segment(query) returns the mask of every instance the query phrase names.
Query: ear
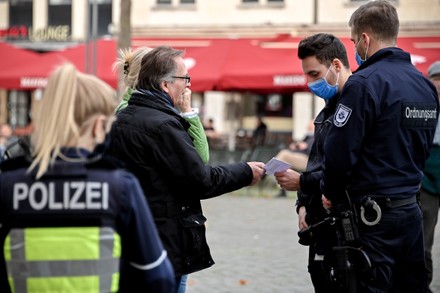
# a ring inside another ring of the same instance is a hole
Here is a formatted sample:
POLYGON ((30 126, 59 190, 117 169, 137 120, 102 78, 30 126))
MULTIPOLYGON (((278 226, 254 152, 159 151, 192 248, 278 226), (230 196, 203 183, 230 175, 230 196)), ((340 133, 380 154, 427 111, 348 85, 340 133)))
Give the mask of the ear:
POLYGON ((336 72, 340 72, 341 69, 343 65, 341 61, 339 60, 341 59, 336 58, 332 60, 332 63, 331 63, 334 68, 335 68, 336 72))
POLYGON ((104 139, 106 134, 106 119, 105 115, 98 115, 95 119, 92 130, 92 136, 96 144, 97 144, 101 143, 104 139))
POLYGON ((369 45, 371 41, 371 39, 369 35, 367 33, 363 32, 361 36, 362 36, 362 39, 364 43, 365 41, 365 46, 369 45))
POLYGON ((169 86, 169 82, 167 81, 162 81, 160 84, 160 86, 162 90, 163 91, 167 93, 171 92, 170 91, 169 86))

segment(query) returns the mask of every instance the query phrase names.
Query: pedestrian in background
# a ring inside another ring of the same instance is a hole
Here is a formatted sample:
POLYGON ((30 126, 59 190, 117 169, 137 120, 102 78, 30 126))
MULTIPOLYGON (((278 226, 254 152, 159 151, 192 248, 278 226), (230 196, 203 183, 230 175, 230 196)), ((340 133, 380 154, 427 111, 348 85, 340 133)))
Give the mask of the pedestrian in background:
POLYGON ((32 135, 34 154, 32 163, 21 156, 5 161, 1 164, 0 185, 0 238, 2 245, 0 256, 0 292, 171 292, 174 285, 173 269, 161 242, 138 180, 131 174, 119 168, 116 162, 100 153, 114 119, 113 112, 116 104, 115 93, 110 86, 93 76, 80 73, 71 64, 60 66, 50 77, 38 113, 34 116, 35 130, 32 135))
MULTIPOLYGON (((116 115, 125 108, 127 107, 130 98, 136 86, 142 59, 152 48, 141 47, 133 51, 130 49, 120 51, 120 56, 113 66, 114 69, 123 69, 124 75, 125 75, 124 82, 126 86, 126 90, 124 91, 122 99, 115 111, 116 115)), ((184 96, 184 99, 180 99, 176 105, 176 107, 180 110, 180 114, 190 125, 188 132, 192 138, 197 151, 201 157, 204 163, 208 163, 209 159, 209 147, 207 137, 205 133, 203 125, 198 115, 198 109, 193 109, 191 106, 191 92, 189 89, 184 96)))
MULTIPOLYGON (((162 240, 169 255, 175 271, 176 284, 180 284, 182 276, 210 267, 214 264, 206 239, 205 230, 206 219, 203 214, 200 200, 224 194, 258 182, 264 174, 264 163, 258 162, 238 163, 216 166, 205 165, 197 152, 187 131, 189 124, 180 114, 176 107, 190 92, 191 80, 182 57, 184 52, 165 46, 160 46, 147 53, 143 58, 136 89, 132 94, 127 107, 119 113, 112 131, 111 154, 124 161, 129 169, 138 177, 149 203, 162 240)), ((178 285, 175 292, 179 291, 178 285)))
MULTIPOLYGON (((341 40, 331 34, 319 33, 301 40, 298 47, 298 56, 301 60, 303 70, 307 77, 309 89, 316 95, 325 100, 325 106, 314 120, 314 140, 305 172, 299 173, 293 170, 289 170, 275 174, 276 179, 283 189, 294 191, 298 189, 297 208, 299 230, 303 230, 325 219, 328 215, 322 206, 320 184, 324 162, 324 145, 328 131, 333 123, 333 118, 341 91, 345 83, 351 74, 346 50, 341 40)), ((314 236, 309 239, 300 239, 300 244, 309 245, 308 269, 316 293, 336 292, 335 286, 331 281, 331 264, 327 262, 332 253, 332 248, 335 244, 335 232, 332 226, 328 225, 310 232, 314 236)))
POLYGON ((267 133, 267 126, 265 122, 263 121, 263 117, 259 114, 257 118, 257 123, 252 135, 253 141, 252 140, 253 147, 251 148, 255 149, 256 147, 265 145, 266 141, 267 133))
POLYGON ((209 118, 203 126, 208 142, 208 145, 212 147, 213 145, 215 148, 217 142, 219 138, 219 135, 216 130, 214 124, 214 120, 213 118, 209 118))
MULTIPOLYGON (((440 127, 438 122, 430 155, 423 170, 424 174, 422 181, 420 200, 423 216, 423 226, 425 249, 425 260, 428 273, 427 280, 428 288, 428 292, 433 292, 429 287, 433 278, 433 269, 432 250, 434 239, 434 233, 437 222, 440 203, 440 127)), ((435 84, 440 100, 440 61, 432 63, 428 70, 428 77, 435 84)))
POLYGON ((6 123, 2 124, 0 124, 0 162, 4 159, 5 159, 9 156, 9 152, 7 155, 8 149, 10 153, 10 148, 18 139, 17 137, 13 135, 13 133, 12 129, 10 125, 6 123))
POLYGON ((323 192, 325 196, 323 203, 341 215, 351 208, 348 199, 353 203, 360 218, 357 222, 359 237, 353 228, 347 240, 366 254, 371 262, 371 270, 367 273, 356 275, 358 285, 357 292, 426 292, 426 274, 424 254, 422 213, 417 201, 425 163, 431 148, 438 117, 439 105, 436 90, 430 81, 412 65, 410 54, 396 47, 399 28, 399 20, 396 8, 388 1, 378 0, 367 2, 354 11, 350 18, 351 38, 355 46, 356 60, 360 66, 347 81, 339 99, 333 122, 326 139, 324 151, 323 192))

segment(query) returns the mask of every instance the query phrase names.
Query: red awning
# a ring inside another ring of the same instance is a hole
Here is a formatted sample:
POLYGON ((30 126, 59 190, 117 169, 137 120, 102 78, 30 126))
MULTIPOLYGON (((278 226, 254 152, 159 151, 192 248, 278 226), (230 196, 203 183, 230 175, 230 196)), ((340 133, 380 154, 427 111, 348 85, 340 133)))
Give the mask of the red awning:
MULTIPOLYGON (((307 80, 302 71, 301 63, 297 56, 297 45, 302 38, 281 35, 275 38, 210 39, 206 38, 153 38, 149 39, 141 38, 133 39, 133 48, 141 46, 156 47, 160 45, 169 45, 175 48, 186 50, 185 59, 191 78, 192 89, 195 93, 212 90, 236 91, 273 92, 292 92, 300 90, 307 90, 307 80)), ((57 65, 67 61, 76 65, 79 70, 85 71, 85 44, 59 51, 43 54, 38 54, 0 42, 0 88, 12 89, 35 88, 44 86, 48 76, 57 65)), ((425 75, 430 64, 440 59, 440 36, 438 37, 402 37, 398 39, 397 45, 411 54, 413 64, 425 75)), ((117 84, 117 75, 112 70, 112 66, 117 57, 116 40, 102 39, 97 41, 96 60, 96 72, 97 76, 116 88, 117 84)), ((347 49, 348 55, 352 70, 357 68, 354 56, 354 46, 348 37, 341 38, 347 49)), ((92 57, 92 51, 89 47, 89 56, 92 57)), ((89 62, 89 72, 93 63, 89 62)))
POLYGON ((113 72, 112 67, 117 57, 117 48, 116 41, 111 39, 101 39, 96 41, 96 55, 95 64, 93 64, 93 58, 94 52, 92 43, 89 43, 88 50, 88 62, 86 67, 86 45, 82 44, 74 47, 67 48, 66 50, 53 52, 48 54, 48 58, 54 59, 54 65, 56 65, 65 62, 69 62, 75 65, 79 71, 85 72, 87 67, 89 73, 93 73, 94 67, 95 65, 95 75, 116 89, 117 85, 117 73, 113 72))
POLYGON ((15 74, 13 73, 19 71, 23 68, 35 62, 40 58, 39 54, 31 51, 14 46, 8 43, 0 42, 0 62, 1 66, 0 73, 0 88, 9 89, 18 89, 22 88, 21 80, 20 76, 13 75, 15 74))
MULTIPOLYGON (((13 89, 33 89, 43 87, 47 84, 47 79, 53 70, 58 66, 66 62, 74 64, 78 70, 84 72, 86 67, 85 64, 85 45, 83 44, 77 46, 68 48, 61 51, 55 51, 43 54, 38 54, 29 52, 31 57, 12 66, 4 67, 0 71, 0 88, 13 89), (11 68, 8 70, 4 69, 11 68)), ((103 80, 116 89, 117 83, 117 77, 112 71, 112 65, 116 58, 116 44, 114 40, 107 40, 103 39, 97 41, 96 58, 96 75, 103 80)), ((22 60, 22 57, 16 57, 18 53, 25 50, 17 48, 15 51, 7 51, 10 60, 22 60)), ((4 56, 3 47, 0 47, 0 55, 4 56)), ((90 48, 90 58, 92 55, 92 51, 90 48)), ((92 68, 91 61, 88 68, 92 68)))
MULTIPOLYGON (((231 51, 225 64, 222 71, 222 75, 218 83, 217 89, 226 91, 229 90, 263 92, 291 92, 299 90, 307 89, 307 80, 302 71, 301 63, 297 56, 297 47, 302 38, 293 37, 281 35, 273 39, 236 40, 232 46, 231 51)), ((410 53, 412 61, 416 68, 426 76, 429 65, 435 61, 440 59, 440 37, 402 37, 398 39, 397 46, 410 53)), ((350 38, 345 37, 340 38, 346 47, 351 69, 356 70, 358 66, 355 60, 355 48, 350 38)))
POLYGON ((440 60, 440 36, 438 37, 404 37, 398 38, 397 42, 397 46, 410 53, 412 62, 417 68, 420 71, 426 76, 428 71, 429 66, 434 62, 440 60))
POLYGON ((257 92, 291 92, 304 89, 307 85, 307 80, 302 71, 301 63, 297 56, 297 48, 298 42, 295 40, 281 43, 275 42, 267 42, 263 40, 247 39, 241 39, 239 40, 231 40, 232 44, 230 53, 222 69, 222 74, 217 87, 220 90, 256 91, 257 92))
POLYGON ((195 92, 201 92, 218 89, 217 88, 224 64, 229 57, 229 52, 233 43, 228 39, 212 39, 198 38, 186 39, 182 38, 178 39, 160 38, 151 39, 137 38, 132 40, 133 48, 144 46, 147 47, 156 47, 162 45, 166 45, 178 49, 185 50, 184 60, 191 78, 191 90, 195 92))

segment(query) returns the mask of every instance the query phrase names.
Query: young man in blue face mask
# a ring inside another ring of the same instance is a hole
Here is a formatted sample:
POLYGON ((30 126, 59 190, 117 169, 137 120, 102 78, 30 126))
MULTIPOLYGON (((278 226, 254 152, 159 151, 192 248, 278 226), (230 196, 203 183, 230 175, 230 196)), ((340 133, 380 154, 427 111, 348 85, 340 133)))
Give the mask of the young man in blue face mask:
MULTIPOLYGON (((303 71, 308 77, 310 90, 316 95, 326 100, 326 104, 315 120, 314 140, 307 165, 306 171, 301 174, 293 170, 289 170, 275 174, 278 183, 284 190, 298 191, 297 209, 299 230, 303 230, 311 225, 321 221, 327 216, 321 202, 320 182, 322 173, 324 143, 328 130, 332 123, 339 95, 344 85, 351 73, 345 47, 339 39, 330 34, 321 33, 303 39, 298 46, 298 56, 302 62, 303 71)), ((331 235, 335 235, 329 225, 318 231, 314 231, 311 240, 300 239, 300 244, 309 245, 309 259, 308 266, 315 292, 320 293, 334 292, 333 285, 330 280, 330 265, 323 256, 330 255, 334 242, 331 235)))
POLYGON ((358 244, 371 261, 371 271, 367 274, 359 274, 357 292, 426 292, 426 272, 424 260, 422 215, 417 199, 423 174, 423 168, 429 155, 438 118, 439 105, 435 88, 429 80, 411 64, 410 54, 396 47, 396 43, 399 29, 399 21, 396 8, 388 1, 379 0, 368 2, 360 6, 352 15, 349 22, 351 29, 351 38, 356 47, 356 51, 364 62, 346 83, 339 99, 336 112, 325 143, 323 181, 321 185, 324 196, 332 202, 324 201, 328 207, 340 212, 340 206, 348 206, 347 194, 359 217, 357 225, 359 232, 358 244))

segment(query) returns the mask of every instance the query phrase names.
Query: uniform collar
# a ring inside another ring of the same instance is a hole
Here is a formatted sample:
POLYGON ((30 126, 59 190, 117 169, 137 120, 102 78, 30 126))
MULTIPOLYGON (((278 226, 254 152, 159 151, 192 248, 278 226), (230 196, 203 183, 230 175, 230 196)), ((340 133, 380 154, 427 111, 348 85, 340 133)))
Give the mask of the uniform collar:
POLYGON ((409 53, 404 51, 400 48, 396 47, 389 47, 378 50, 377 52, 376 52, 371 56, 361 65, 360 65, 356 71, 357 72, 383 59, 394 59, 398 60, 399 59, 406 62, 411 62, 411 58, 409 53))

